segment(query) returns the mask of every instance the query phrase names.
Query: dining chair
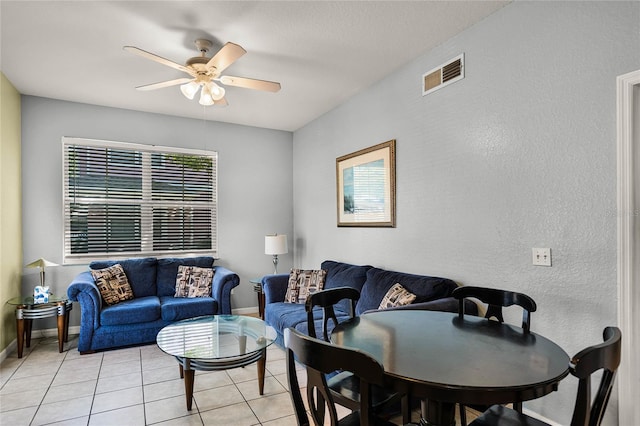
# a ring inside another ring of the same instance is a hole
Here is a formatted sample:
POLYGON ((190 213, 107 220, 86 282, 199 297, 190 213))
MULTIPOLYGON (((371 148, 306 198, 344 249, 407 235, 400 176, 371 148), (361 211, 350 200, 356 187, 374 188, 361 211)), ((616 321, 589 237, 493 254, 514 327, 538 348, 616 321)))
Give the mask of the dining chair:
MULTIPOLYGON (((604 342, 584 349, 574 356, 571 361, 570 373, 579 379, 577 395, 570 426, 599 426, 604 415, 621 358, 621 331, 616 327, 606 327, 603 332, 603 338, 604 342), (597 392, 592 401, 591 396, 591 374, 602 369, 603 372, 597 392)), ((469 425, 472 426, 548 426, 548 424, 523 414, 499 405, 494 405, 469 425)))
MULTIPOLYGON (((455 289, 451 295, 459 301, 459 306, 458 313, 461 320, 464 316, 465 310, 465 299, 474 298, 479 300, 487 305, 487 310, 485 316, 488 319, 494 318, 502 324, 504 321, 502 308, 515 305, 523 308, 522 323, 521 327, 525 333, 530 333, 530 324, 531 312, 536 311, 537 306, 534 300, 526 294, 499 289, 469 286, 463 286, 455 289)), ((459 403, 460 417, 462 426, 467 426, 465 405, 459 403)), ((474 405, 468 406, 480 412, 482 412, 489 408, 488 406, 474 405)), ((522 413, 522 402, 515 402, 512 407, 518 412, 522 413)))
MULTIPOLYGON (((323 313, 322 324, 322 337, 324 341, 330 343, 330 331, 339 323, 335 311, 335 306, 344 300, 349 301, 350 313, 350 318, 354 318, 356 305, 361 293, 357 289, 350 287, 337 287, 316 292, 310 295, 305 302, 305 307, 307 314, 308 335, 318 339, 314 317, 314 308, 321 308, 323 313), (329 322, 333 322, 333 326, 329 328, 329 322)), ((353 410, 357 409, 361 401, 360 380, 349 371, 340 371, 329 375, 327 382, 335 403, 353 410)), ((371 408, 375 413, 379 414, 385 411, 392 411, 394 404, 400 403, 404 422, 409 422, 410 414, 409 399, 403 398, 404 394, 375 385, 372 388, 372 403, 371 408)))
POLYGON ((305 335, 292 328, 287 328, 284 334, 286 354, 288 385, 297 420, 299 426, 306 426, 312 424, 309 420, 298 381, 296 367, 296 360, 305 367, 307 376, 306 395, 309 413, 315 425, 323 425, 327 411, 331 426, 354 425, 366 426, 368 425, 385 426, 393 424, 375 416, 372 406, 372 385, 382 386, 385 374, 382 365, 369 355, 359 350, 336 346, 322 340, 305 335), (341 419, 338 418, 333 392, 328 387, 326 375, 337 370, 350 371, 359 382, 360 398, 358 406, 349 414, 341 419))
POLYGON ((307 315, 308 334, 313 337, 319 338, 315 327, 314 316, 314 308, 317 307, 321 308, 323 313, 322 324, 322 339, 329 343, 330 330, 329 329, 329 321, 333 322, 333 327, 339 324, 335 311, 335 305, 344 300, 348 301, 350 310, 349 317, 354 319, 356 305, 360 297, 360 293, 357 289, 350 287, 338 287, 319 291, 308 296, 305 303, 305 308, 307 315))

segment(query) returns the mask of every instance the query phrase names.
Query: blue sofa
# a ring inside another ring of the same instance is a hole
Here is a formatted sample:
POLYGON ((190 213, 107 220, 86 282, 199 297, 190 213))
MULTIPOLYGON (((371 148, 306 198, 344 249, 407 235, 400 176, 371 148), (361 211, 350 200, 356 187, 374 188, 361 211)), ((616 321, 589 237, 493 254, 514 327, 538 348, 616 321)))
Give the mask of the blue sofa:
MULTIPOLYGON (((324 289, 346 286, 355 288, 360 291, 360 298, 356 306, 355 316, 358 316, 367 311, 377 309, 386 293, 397 282, 417 296, 413 304, 393 309, 419 309, 458 312, 459 301, 450 296, 458 284, 449 279, 386 270, 367 265, 354 265, 336 261, 328 260, 321 263, 321 269, 327 270, 324 289)), ((286 328, 291 327, 308 335, 307 317, 304 304, 288 303, 284 301, 288 285, 289 274, 266 275, 262 280, 265 299, 265 321, 277 331, 278 337, 276 342, 283 346, 283 333, 286 328)), ((342 301, 336 308, 336 316, 339 322, 348 319, 350 307, 348 301, 342 301)), ((314 312, 315 329, 321 333, 322 328, 322 311, 319 309, 314 312)), ((465 301, 465 309, 468 314, 478 314, 477 305, 470 301, 465 301)))
POLYGON ((69 300, 80 303, 81 319, 78 349, 82 354, 117 347, 155 342, 157 333, 166 325, 179 320, 204 315, 231 314, 230 290, 240 284, 238 275, 223 267, 213 266, 214 260, 211 256, 185 258, 136 258, 114 261, 94 261, 88 266, 93 270, 106 268, 118 263, 122 266, 134 294, 134 298, 111 306, 104 303, 90 271, 83 272, 76 276, 67 289, 69 300), (174 297, 178 269, 180 265, 214 268, 211 297, 183 298, 174 297))

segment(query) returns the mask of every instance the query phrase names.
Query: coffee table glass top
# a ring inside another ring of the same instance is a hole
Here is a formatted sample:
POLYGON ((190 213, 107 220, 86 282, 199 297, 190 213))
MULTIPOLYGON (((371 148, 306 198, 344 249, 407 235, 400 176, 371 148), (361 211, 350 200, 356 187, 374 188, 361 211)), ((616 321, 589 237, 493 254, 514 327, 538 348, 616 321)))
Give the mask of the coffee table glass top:
POLYGON ((44 303, 34 303, 34 296, 27 296, 25 297, 21 296, 10 299, 7 303, 11 305, 19 306, 20 305, 43 305, 55 303, 68 301, 68 297, 66 295, 62 296, 58 296, 51 294, 49 294, 48 302, 44 303))
POLYGON ((277 337, 274 329, 258 318, 232 315, 216 315, 199 317, 180 321, 167 326, 160 331, 156 339, 159 348, 168 354, 179 357, 193 359, 215 359, 241 357, 264 349, 273 343, 277 337))

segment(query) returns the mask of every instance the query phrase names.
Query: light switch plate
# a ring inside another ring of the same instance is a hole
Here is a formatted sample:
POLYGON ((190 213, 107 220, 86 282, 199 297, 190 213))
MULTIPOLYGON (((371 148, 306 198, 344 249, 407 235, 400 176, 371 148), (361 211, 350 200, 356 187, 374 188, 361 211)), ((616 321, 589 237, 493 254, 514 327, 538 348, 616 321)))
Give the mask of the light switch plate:
POLYGON ((533 265, 538 266, 548 266, 548 267, 552 266, 551 259, 551 248, 532 248, 533 265))

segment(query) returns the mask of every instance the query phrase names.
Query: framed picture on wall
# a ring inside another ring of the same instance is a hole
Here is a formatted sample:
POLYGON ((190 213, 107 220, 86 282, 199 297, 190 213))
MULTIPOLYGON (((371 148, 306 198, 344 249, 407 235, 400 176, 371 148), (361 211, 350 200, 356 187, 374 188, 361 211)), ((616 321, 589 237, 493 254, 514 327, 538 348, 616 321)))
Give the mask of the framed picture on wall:
POLYGON ((391 140, 356 152, 336 158, 337 200, 337 227, 395 227, 395 140, 391 140))

